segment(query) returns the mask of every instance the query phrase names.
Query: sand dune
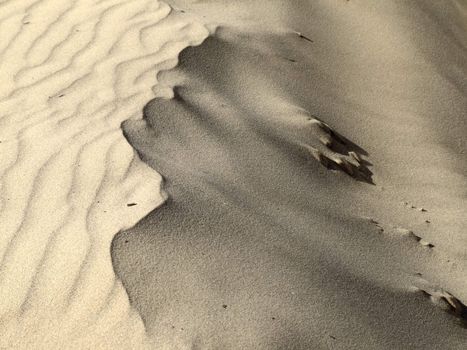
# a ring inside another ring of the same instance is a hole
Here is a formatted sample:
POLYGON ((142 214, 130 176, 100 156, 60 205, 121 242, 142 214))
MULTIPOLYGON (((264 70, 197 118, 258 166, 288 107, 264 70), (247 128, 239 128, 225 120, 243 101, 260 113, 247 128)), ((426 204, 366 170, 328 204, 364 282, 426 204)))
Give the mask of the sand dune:
POLYGON ((116 236, 112 251, 116 271, 147 326, 148 332, 160 344, 173 344, 173 348, 222 349, 464 349, 467 339, 465 328, 465 291, 466 159, 464 153, 466 96, 465 2, 445 2, 442 7, 427 1, 404 2, 332 1, 245 1, 232 5, 219 1, 177 2, 175 6, 198 14, 201 19, 219 27, 201 46, 183 50, 178 69, 158 74, 159 82, 174 88, 174 99, 156 98, 145 107, 145 121, 123 123, 124 133, 146 162, 163 175, 169 200, 133 228, 116 236))
POLYGON ((1 236, 0 243, 0 349, 465 349, 466 290, 467 160, 465 155, 467 95, 466 0, 432 1, 297 0, 205 1, 175 0, 168 5, 155 0, 5 0, 0 2, 0 127, 1 236))

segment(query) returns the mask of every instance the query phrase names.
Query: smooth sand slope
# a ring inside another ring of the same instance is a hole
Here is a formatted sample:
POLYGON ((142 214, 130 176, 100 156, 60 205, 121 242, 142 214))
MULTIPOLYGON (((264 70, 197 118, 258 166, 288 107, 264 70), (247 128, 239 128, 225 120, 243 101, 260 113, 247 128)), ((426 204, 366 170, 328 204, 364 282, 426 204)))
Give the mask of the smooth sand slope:
POLYGON ((466 318, 467 285, 465 248, 467 243, 466 160, 467 61, 466 2, 325 0, 321 1, 223 1, 175 2, 174 7, 198 14, 201 20, 220 27, 200 46, 183 50, 177 70, 159 74, 159 82, 175 89, 173 100, 156 98, 144 108, 144 121, 124 122, 124 134, 146 162, 163 175, 169 200, 134 227, 114 239, 112 253, 115 269, 156 344, 176 349, 462 349, 467 345, 466 318))
POLYGON ((0 175, 1 197, 0 224, 0 349, 141 349, 146 344, 143 324, 138 314, 129 306, 127 294, 113 272, 110 255, 111 240, 119 230, 130 227, 164 200, 159 193, 160 176, 141 161, 124 138, 120 126, 121 122, 130 118, 140 118, 143 105, 154 96, 151 89, 156 83, 156 71, 174 66, 178 52, 188 45, 198 44, 208 34, 204 27, 172 13, 169 6, 158 1, 20 0, 2 0, 0 4, 0 73, 2 80, 0 87, 0 175))

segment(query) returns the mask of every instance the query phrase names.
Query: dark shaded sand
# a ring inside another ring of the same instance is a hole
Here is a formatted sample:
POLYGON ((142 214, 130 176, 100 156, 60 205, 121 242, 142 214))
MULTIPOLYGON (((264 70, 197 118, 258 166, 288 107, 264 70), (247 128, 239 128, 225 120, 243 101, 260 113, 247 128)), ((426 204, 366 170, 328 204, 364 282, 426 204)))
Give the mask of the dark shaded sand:
MULTIPOLYGON (((144 121, 123 123, 124 134, 145 162, 162 174, 169 199, 135 227, 116 236, 112 248, 114 268, 129 294, 130 300, 143 319, 156 348, 219 349, 464 349, 467 339, 465 327, 465 257, 461 250, 463 217, 459 215, 466 201, 461 189, 466 179, 458 173, 467 163, 455 150, 456 144, 434 122, 434 111, 426 112, 450 76, 433 74, 426 58, 420 64, 407 61, 410 51, 388 55, 396 37, 403 37, 393 19, 406 20, 400 13, 407 6, 416 16, 419 7, 401 4, 370 7, 367 11, 371 24, 354 23, 354 12, 363 11, 359 6, 333 14, 334 7, 317 1, 317 22, 288 32, 270 33, 221 27, 201 45, 183 50, 178 69, 158 75, 160 83, 175 87, 174 99, 155 99, 145 106, 144 121), (373 22, 385 17, 388 47, 373 30, 373 22), (355 39, 353 51, 340 42, 353 30, 355 39), (373 55, 366 56, 360 51, 372 43, 373 55), (421 90, 431 73, 433 85, 421 90), (454 148, 441 148, 444 139, 454 148), (343 29, 328 30, 333 24, 343 29)), ((459 95, 464 85, 451 82, 452 89, 445 89, 445 96, 455 96, 454 103, 438 100, 436 113, 447 117, 466 102, 459 95)), ((461 123, 461 117, 455 116, 452 123, 461 123)), ((408 26, 408 37, 416 30, 408 26)), ((423 32, 417 40, 423 45, 423 32)))

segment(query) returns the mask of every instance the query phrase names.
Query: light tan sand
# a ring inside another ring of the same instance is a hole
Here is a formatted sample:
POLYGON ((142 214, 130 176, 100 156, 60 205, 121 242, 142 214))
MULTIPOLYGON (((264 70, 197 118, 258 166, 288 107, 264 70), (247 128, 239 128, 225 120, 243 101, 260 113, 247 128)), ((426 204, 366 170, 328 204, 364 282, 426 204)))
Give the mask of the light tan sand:
POLYGON ((466 212, 467 2, 330 0, 172 1, 175 12, 159 1, 85 0, 11 0, 0 2, 0 50, 1 180, 0 349, 464 349, 467 342, 465 303, 467 299, 466 212), (166 199, 159 191, 160 176, 138 158, 123 136, 120 125, 125 120, 123 131, 145 162, 164 175, 168 201, 133 228, 118 234, 110 247, 115 234, 134 225, 166 199), (201 44, 210 31, 212 35, 202 45, 183 51, 179 69, 156 76, 157 72, 175 67, 178 53, 187 46, 201 44), (155 97, 170 97, 176 84, 176 99, 148 101, 155 97))
POLYGON ((120 127, 121 121, 141 117, 141 109, 153 95, 156 71, 176 65, 177 53, 186 46, 199 43, 206 35, 205 27, 172 14, 169 6, 155 1, 12 0, 0 2, 0 68, 2 83, 0 87, 1 141, 0 182, 1 186, 0 237, 0 349, 138 349, 144 347, 145 340, 144 327, 138 314, 130 308, 127 295, 120 282, 115 278, 110 257, 110 241, 118 231, 130 227, 164 200, 159 193, 160 176, 141 162, 123 136, 120 127))

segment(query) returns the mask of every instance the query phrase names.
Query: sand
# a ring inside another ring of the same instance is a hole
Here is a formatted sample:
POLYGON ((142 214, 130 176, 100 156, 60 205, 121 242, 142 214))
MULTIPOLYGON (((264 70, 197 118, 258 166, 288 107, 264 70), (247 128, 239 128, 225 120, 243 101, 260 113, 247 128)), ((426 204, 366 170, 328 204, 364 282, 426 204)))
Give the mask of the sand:
POLYGON ((181 19, 166 4, 155 1, 3 1, 0 5, 2 39, 0 69, 2 78, 0 107, 1 115, 1 146, 0 181, 1 185, 0 292, 0 349, 140 349, 147 343, 144 326, 139 315, 130 306, 126 292, 114 274, 110 254, 111 241, 116 233, 132 226, 164 200, 159 190, 160 176, 140 160, 123 136, 120 125, 124 120, 141 117, 141 110, 145 103, 154 96, 152 89, 156 83, 155 75, 159 69, 174 66, 178 52, 188 45, 198 44, 207 35, 204 26, 181 19))
POLYGON ((370 2, 361 0, 273 1, 171 1, 170 6, 158 1, 9 1, 0 3, 2 41, 0 68, 3 79, 0 94, 2 160, 0 164, 2 234, 0 239, 1 349, 465 349, 466 340, 467 264, 465 227, 467 223, 466 169, 467 51, 467 2, 458 0, 370 2))

